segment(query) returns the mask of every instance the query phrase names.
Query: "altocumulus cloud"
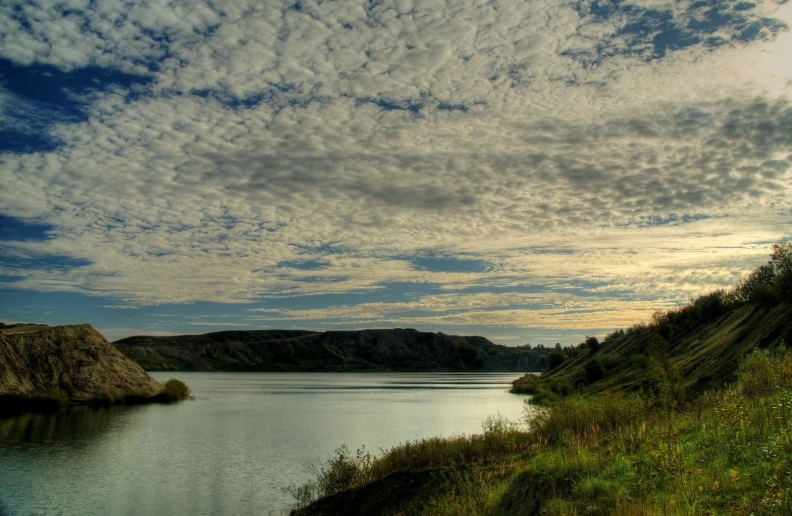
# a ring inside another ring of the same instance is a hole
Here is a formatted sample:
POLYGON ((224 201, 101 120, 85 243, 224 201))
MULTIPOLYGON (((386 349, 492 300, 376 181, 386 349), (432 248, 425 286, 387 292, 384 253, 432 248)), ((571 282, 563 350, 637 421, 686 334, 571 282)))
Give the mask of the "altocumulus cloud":
POLYGON ((0 216, 47 228, 46 238, 3 239, 0 281, 17 290, 75 292, 107 298, 120 307, 211 301, 236 304, 306 297, 312 301, 251 316, 271 321, 302 321, 536 328, 608 328, 707 289, 732 285, 741 273, 762 262, 767 243, 789 235, 792 152, 791 70, 777 66, 792 49, 787 23, 792 8, 772 2, 549 1, 458 2, 360 1, 237 2, 5 2, 0 9, 0 130, 17 144, 5 149, 0 166, 0 216), (416 285, 408 299, 354 300, 404 284, 416 285), (317 307, 317 295, 328 295, 334 305, 317 307), (451 266, 462 262, 482 264, 470 271, 451 266))

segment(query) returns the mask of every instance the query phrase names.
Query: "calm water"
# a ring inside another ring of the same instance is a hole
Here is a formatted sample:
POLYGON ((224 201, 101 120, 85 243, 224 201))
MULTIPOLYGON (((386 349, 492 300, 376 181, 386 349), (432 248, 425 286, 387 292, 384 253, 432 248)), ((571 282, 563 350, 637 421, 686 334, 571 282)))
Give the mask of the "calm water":
POLYGON ((190 385, 197 400, 177 404, 99 409, 76 408, 60 414, 21 416, 0 421, 0 515, 182 515, 283 514, 293 501, 281 488, 311 479, 304 464, 329 458, 342 443, 353 451, 363 444, 373 453, 405 441, 428 437, 480 433, 484 419, 497 413, 516 421, 524 416, 523 398, 506 392, 516 373, 458 374, 382 373, 153 373, 159 381, 176 375, 190 385))

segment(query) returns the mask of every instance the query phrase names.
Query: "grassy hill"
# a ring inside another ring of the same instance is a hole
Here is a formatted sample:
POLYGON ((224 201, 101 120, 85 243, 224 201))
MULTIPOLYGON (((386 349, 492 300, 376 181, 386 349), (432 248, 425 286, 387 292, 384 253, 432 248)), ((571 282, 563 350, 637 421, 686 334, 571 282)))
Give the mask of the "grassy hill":
POLYGON ((540 376, 530 374, 515 382, 514 392, 532 393, 542 405, 529 404, 525 423, 487 420, 481 435, 405 443, 375 458, 360 450, 356 455, 344 449, 316 469, 316 482, 290 489, 299 503, 294 515, 344 514, 509 515, 635 515, 656 514, 715 515, 792 514, 792 342, 792 248, 786 243, 775 246, 769 264, 758 269, 732 290, 709 293, 676 310, 655 314, 651 323, 613 332, 602 343, 592 338, 547 360, 551 368, 540 376))
POLYGON ((513 392, 535 394, 540 399, 573 393, 590 394, 613 392, 640 392, 658 388, 658 382, 673 382, 676 389, 692 395, 722 386, 736 379, 738 362, 747 354, 755 349, 765 349, 779 346, 782 341, 792 342, 792 305, 788 301, 770 305, 749 303, 698 317, 679 324, 673 324, 674 316, 660 315, 653 324, 636 326, 624 332, 619 331, 610 335, 596 347, 582 346, 570 353, 562 363, 539 378, 534 375, 527 376, 515 382, 513 392))

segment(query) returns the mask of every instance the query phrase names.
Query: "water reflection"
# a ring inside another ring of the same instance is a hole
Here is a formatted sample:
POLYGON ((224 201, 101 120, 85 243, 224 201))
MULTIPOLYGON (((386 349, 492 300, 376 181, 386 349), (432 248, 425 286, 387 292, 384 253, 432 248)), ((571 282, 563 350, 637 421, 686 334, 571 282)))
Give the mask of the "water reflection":
POLYGON ((83 446, 90 445, 96 439, 100 438, 106 432, 119 430, 124 421, 129 419, 131 413, 142 408, 138 406, 127 407, 123 406, 100 408, 95 408, 80 406, 74 406, 55 413, 28 413, 5 419, 0 419, 0 445, 11 442, 24 443, 69 443, 75 446, 83 446))
MULTIPOLYGON (((157 405, 93 409, 81 406, 56 414, 28 414, 0 421, 0 504, 3 516, 38 514, 122 515, 283 514, 293 500, 280 489, 291 484, 301 484, 310 478, 303 463, 328 458, 343 443, 354 449, 362 445, 375 452, 408 440, 480 432, 483 419, 498 412, 515 421, 523 415, 523 399, 506 392, 515 374, 179 373, 192 389, 197 400, 173 405, 157 405)), ((163 373, 155 379, 165 380, 174 374, 163 373)))

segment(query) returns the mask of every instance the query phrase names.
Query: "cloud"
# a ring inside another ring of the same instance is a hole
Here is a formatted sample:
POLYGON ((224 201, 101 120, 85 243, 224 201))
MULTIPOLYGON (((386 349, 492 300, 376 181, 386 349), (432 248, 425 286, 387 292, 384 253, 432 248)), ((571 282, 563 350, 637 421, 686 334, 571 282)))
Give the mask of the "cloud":
POLYGON ((189 325, 200 326, 223 326, 244 327, 248 327, 253 325, 251 324, 232 323, 216 322, 211 322, 208 321, 204 322, 191 322, 185 323, 189 325))
POLYGON ((404 302, 350 304, 273 313, 288 320, 422 321, 427 324, 488 324, 564 328, 601 319, 612 325, 707 289, 733 285, 741 273, 762 262, 766 244, 789 234, 792 146, 792 110, 784 77, 763 74, 764 58, 786 50, 785 25, 774 17, 777 6, 767 2, 744 8, 728 2, 701 3, 638 1, 607 5, 594 2, 507 1, 498 4, 381 2, 211 3, 150 2, 131 7, 119 2, 104 2, 98 7, 11 3, 0 8, 0 55, 19 66, 53 66, 66 78, 80 70, 124 72, 128 81, 93 91, 82 100, 80 120, 61 118, 18 94, 0 90, 1 121, 21 136, 45 133, 62 144, 56 148, 5 154, 0 165, 2 214, 53 226, 45 241, 2 241, 0 275, 14 277, 13 287, 41 291, 75 291, 113 299, 114 307, 214 301, 243 304, 262 299, 386 291, 391 284, 431 285, 448 294, 404 302), (422 268, 417 259, 431 254, 484 264, 480 270, 462 271, 422 268), (592 294, 607 296, 583 312, 542 306, 542 300, 592 294), (65 256, 80 266, 39 265, 37 259, 65 256), (519 291, 531 287, 544 289, 533 298, 519 291))

